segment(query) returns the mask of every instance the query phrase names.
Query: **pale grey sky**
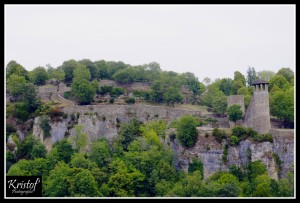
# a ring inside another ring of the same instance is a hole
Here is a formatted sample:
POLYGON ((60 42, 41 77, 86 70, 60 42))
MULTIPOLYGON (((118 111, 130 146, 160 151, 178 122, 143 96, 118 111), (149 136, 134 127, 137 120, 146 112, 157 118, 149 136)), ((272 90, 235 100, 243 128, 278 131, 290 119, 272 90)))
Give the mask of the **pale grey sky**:
POLYGON ((11 60, 15 60, 29 70, 39 66, 45 66, 49 63, 55 68, 67 60, 72 59, 79 60, 86 58, 93 61, 102 59, 106 60, 121 61, 133 65, 139 65, 154 61, 158 62, 163 70, 172 70, 176 72, 193 72, 201 82, 206 75, 212 79, 227 77, 233 78, 234 71, 238 70, 246 76, 246 72, 249 65, 253 67, 258 71, 267 70, 277 71, 282 67, 289 67, 295 70, 295 5, 168 5, 69 5, 5 5, 5 66, 11 60))

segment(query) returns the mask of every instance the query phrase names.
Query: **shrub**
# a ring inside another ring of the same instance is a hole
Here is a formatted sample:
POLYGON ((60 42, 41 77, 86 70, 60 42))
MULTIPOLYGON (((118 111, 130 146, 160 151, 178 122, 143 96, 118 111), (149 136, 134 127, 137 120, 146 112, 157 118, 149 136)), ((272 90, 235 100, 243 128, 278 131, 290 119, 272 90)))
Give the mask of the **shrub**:
POLYGON ((209 133, 206 132, 205 135, 205 137, 209 137, 209 133))
POLYGON ((186 147, 191 147, 196 143, 198 134, 196 127, 200 124, 199 123, 197 119, 189 115, 185 116, 183 116, 179 119, 178 124, 178 138, 182 145, 186 147))
POLYGON ((125 101, 127 104, 134 104, 135 103, 135 99, 133 98, 126 98, 125 101))
POLYGON ((247 134, 248 137, 252 137, 252 138, 259 133, 253 130, 253 129, 249 127, 250 128, 246 128, 247 134))
POLYGON ((124 94, 124 88, 119 87, 115 87, 111 89, 113 90, 110 91, 110 95, 114 97, 117 97, 123 94, 124 94))
POLYGON ((223 130, 217 129, 219 128, 214 128, 213 131, 212 135, 214 136, 217 141, 221 143, 223 139, 227 138, 227 135, 225 131, 223 130))
POLYGON ((233 135, 229 138, 230 144, 230 145, 235 146, 239 143, 240 139, 237 137, 233 135))
POLYGON ((232 128, 232 134, 241 139, 246 139, 247 137, 247 129, 244 128, 239 126, 236 126, 232 128))
POLYGON ((258 134, 253 137, 253 140, 256 142, 269 142, 273 143, 273 138, 271 134, 267 133, 268 134, 258 134))

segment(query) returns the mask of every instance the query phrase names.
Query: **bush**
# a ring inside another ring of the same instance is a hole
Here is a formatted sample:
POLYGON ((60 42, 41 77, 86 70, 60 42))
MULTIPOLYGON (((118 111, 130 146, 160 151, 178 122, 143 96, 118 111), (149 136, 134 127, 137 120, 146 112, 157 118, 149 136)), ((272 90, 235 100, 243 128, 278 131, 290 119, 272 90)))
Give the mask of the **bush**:
POLYGON ((269 142, 273 143, 273 138, 271 134, 267 133, 268 134, 258 134, 253 137, 253 140, 256 142, 269 142))
POLYGON ((196 127, 199 125, 199 121, 195 118, 189 115, 185 116, 183 116, 179 119, 178 124, 178 129, 177 127, 178 133, 178 138, 181 143, 184 147, 191 147, 195 144, 197 140, 198 134, 196 127))
POLYGON ((14 115, 12 116, 16 117, 22 121, 26 121, 29 117, 30 113, 28 112, 28 108, 26 104, 24 102, 20 102, 15 104, 15 108, 14 115))
POLYGON ((112 88, 111 92, 110 90, 110 95, 114 97, 117 97, 123 94, 124 94, 124 88, 118 87, 114 87, 116 88, 112 88))
POLYGON ((247 137, 247 129, 244 128, 239 126, 236 126, 232 128, 232 134, 241 139, 246 139, 247 137))
POLYGON ((220 143, 222 142, 222 140, 227 138, 227 135, 225 131, 223 130, 217 129, 219 128, 214 128, 213 131, 212 135, 214 136, 216 140, 220 143))
POLYGON ((253 129, 249 127, 250 128, 246 128, 247 134, 248 137, 252 137, 252 138, 259 133, 253 130, 253 129))
POLYGON ((134 104, 135 103, 135 99, 133 98, 126 98, 125 101, 127 104, 134 104))
POLYGON ((233 135, 229 138, 230 144, 230 145, 235 146, 239 143, 240 139, 237 137, 233 135))

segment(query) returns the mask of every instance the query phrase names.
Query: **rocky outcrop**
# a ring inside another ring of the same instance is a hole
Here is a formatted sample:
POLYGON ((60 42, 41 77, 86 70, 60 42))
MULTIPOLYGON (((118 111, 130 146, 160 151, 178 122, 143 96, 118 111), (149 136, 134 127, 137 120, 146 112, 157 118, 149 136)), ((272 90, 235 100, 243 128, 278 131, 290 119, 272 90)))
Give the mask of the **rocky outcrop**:
POLYGON ((44 139, 44 135, 39 125, 39 117, 36 117, 34 121, 33 131, 33 135, 40 138, 46 145, 48 151, 55 142, 69 136, 73 136, 75 133, 74 128, 75 124, 71 120, 71 114, 75 115, 80 114, 77 123, 84 126, 83 132, 87 134, 90 142, 91 142, 100 137, 106 137, 111 143, 113 138, 117 135, 118 126, 122 123, 127 122, 134 118, 135 118, 143 122, 160 119, 169 123, 173 120, 187 114, 194 115, 199 115, 202 113, 198 111, 192 111, 173 108, 155 106, 139 105, 104 105, 82 106, 72 106, 74 105, 63 108, 64 113, 68 114, 68 118, 58 122, 50 122, 51 130, 50 132, 51 138, 44 139))
MULTIPOLYGON (((248 139, 240 142, 237 146, 229 146, 226 160, 222 159, 224 152, 225 140, 221 143, 217 142, 212 135, 213 125, 208 124, 197 128, 199 133, 197 141, 194 147, 188 148, 183 147, 174 136, 169 136, 175 133, 176 129, 167 129, 166 138, 162 142, 173 150, 175 155, 173 164, 176 169, 182 169, 188 171, 189 164, 193 158, 200 159, 204 165, 204 177, 205 179, 217 171, 228 171, 230 165, 244 166, 251 161, 261 160, 266 166, 269 176, 275 179, 283 177, 289 170, 294 162, 294 130, 271 129, 270 132, 273 136, 273 143, 268 142, 256 143, 248 139), (273 154, 277 154, 282 162, 279 171, 273 154)), ((64 113, 68 114, 67 118, 57 122, 50 123, 51 127, 51 137, 45 139, 43 133, 39 126, 39 117, 34 119, 33 134, 38 137, 45 143, 47 150, 50 150, 53 144, 57 141, 67 137, 76 135, 74 127, 77 123, 83 125, 83 132, 88 135, 89 143, 100 137, 106 137, 110 143, 117 134, 120 123, 125 123, 134 118, 144 122, 152 120, 162 119, 169 123, 173 120, 187 114, 196 115, 200 115, 200 112, 179 109, 154 106, 138 105, 99 105, 95 106, 68 106, 63 109, 64 113), (72 114, 78 116, 75 123, 71 120, 72 114)), ((225 126, 226 121, 221 120, 218 127, 225 126)), ((224 130, 229 130, 229 128, 224 128, 224 130)))
MULTIPOLYGON (((199 159, 203 162, 204 168, 204 177, 205 179, 217 171, 228 171, 230 165, 235 165, 239 167, 243 166, 251 161, 261 160, 266 167, 268 174, 271 178, 276 179, 283 177, 289 170, 293 162, 294 156, 293 134, 292 131, 283 131, 273 130, 276 132, 273 136, 273 143, 269 142, 256 143, 248 139, 240 142, 237 146, 229 146, 228 153, 225 163, 222 159, 224 152, 224 146, 226 143, 224 139, 222 145, 216 141, 213 136, 204 134, 210 134, 213 128, 201 127, 197 129, 199 132, 198 139, 194 147, 190 148, 184 148, 179 144, 178 139, 170 140, 170 134, 174 134, 174 130, 170 133, 168 131, 165 142, 174 150, 175 156, 175 160, 173 164, 177 169, 183 169, 184 171, 188 171, 189 163, 191 163, 193 158, 199 159), (278 154, 282 162, 280 171, 277 170, 275 159, 273 155, 274 153, 278 154)), ((272 130, 271 133, 275 133, 272 130)))

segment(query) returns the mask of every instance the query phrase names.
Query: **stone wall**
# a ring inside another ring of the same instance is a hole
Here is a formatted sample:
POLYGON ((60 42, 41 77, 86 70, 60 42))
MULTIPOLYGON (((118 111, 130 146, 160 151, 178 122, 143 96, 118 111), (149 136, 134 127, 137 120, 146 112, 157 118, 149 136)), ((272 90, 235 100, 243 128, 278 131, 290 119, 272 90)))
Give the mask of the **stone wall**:
POLYGON ((227 101, 228 107, 234 104, 237 104, 241 106, 241 109, 243 113, 244 116, 245 112, 244 97, 243 95, 231 95, 227 97, 227 101))
MULTIPOLYGON (((245 109, 244 100, 244 96, 242 95, 231 95, 227 97, 227 104, 229 108, 232 105, 237 104, 241 106, 241 109, 243 113, 243 117, 245 114, 245 109)), ((243 120, 238 120, 236 123, 238 125, 242 125, 240 126, 244 125, 243 122, 243 120)), ((230 127, 234 127, 235 125, 235 123, 234 122, 230 121, 229 122, 230 127)))

